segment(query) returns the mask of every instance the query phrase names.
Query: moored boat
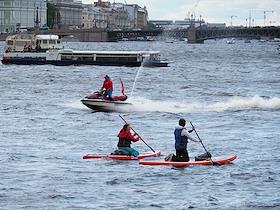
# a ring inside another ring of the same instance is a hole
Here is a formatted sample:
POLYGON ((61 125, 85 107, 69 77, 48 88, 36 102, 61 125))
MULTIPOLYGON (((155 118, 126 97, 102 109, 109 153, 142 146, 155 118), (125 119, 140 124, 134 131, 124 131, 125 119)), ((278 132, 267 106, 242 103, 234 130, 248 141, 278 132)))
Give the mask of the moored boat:
POLYGON ((229 44, 235 44, 235 39, 233 38, 229 40, 228 39, 226 43, 229 44))

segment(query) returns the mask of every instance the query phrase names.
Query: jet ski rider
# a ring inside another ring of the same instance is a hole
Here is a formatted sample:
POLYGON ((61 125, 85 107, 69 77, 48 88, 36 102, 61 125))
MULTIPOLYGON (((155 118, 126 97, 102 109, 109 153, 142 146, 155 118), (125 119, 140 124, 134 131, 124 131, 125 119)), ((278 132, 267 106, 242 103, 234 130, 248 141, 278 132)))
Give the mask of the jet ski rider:
POLYGON ((101 91, 103 94, 103 96, 104 98, 108 96, 109 100, 112 101, 113 101, 112 95, 113 91, 113 83, 111 79, 108 75, 105 75, 104 78, 103 87, 102 85, 101 91))

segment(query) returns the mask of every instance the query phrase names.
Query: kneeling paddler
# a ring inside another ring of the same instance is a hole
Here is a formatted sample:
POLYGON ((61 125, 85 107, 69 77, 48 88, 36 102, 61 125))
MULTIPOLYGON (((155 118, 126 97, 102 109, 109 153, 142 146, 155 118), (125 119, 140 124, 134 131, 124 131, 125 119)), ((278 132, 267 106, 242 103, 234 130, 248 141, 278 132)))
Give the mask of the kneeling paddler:
POLYGON ((189 140, 194 141, 192 142, 200 143, 200 140, 197 140, 197 139, 190 136, 189 133, 190 133, 194 130, 192 130, 189 131, 185 128, 186 122, 184 119, 180 119, 179 121, 179 125, 177 126, 176 127, 174 131, 175 143, 176 156, 174 155, 169 156, 164 160, 170 161, 183 162, 187 162, 189 161, 189 157, 187 149, 187 145, 189 140))
POLYGON ((135 157, 139 155, 139 152, 131 147, 131 142, 135 142, 139 141, 140 138, 138 134, 136 133, 134 133, 134 136, 131 132, 130 125, 126 123, 120 131, 118 135, 119 139, 118 144, 118 150, 124 153, 124 154, 131 155, 135 156, 135 157))

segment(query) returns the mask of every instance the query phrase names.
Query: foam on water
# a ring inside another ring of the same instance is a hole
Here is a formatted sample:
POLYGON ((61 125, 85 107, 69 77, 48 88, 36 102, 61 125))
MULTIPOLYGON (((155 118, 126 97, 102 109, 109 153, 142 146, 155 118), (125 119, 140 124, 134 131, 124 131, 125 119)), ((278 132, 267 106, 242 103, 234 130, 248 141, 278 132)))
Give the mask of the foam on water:
POLYGON ((80 109, 85 109, 85 105, 83 105, 81 101, 77 100, 73 100, 75 101, 71 101, 61 104, 61 106, 69 108, 80 109))
POLYGON ((273 98, 264 98, 259 96, 256 96, 252 97, 233 97, 227 101, 225 102, 221 102, 210 105, 208 107, 210 111, 217 111, 236 110, 253 109, 257 109, 266 110, 268 109, 273 110, 279 110, 280 108, 280 98, 275 97, 273 98))
POLYGON ((192 101, 194 102, 180 101, 182 102, 174 101, 157 101, 148 99, 141 97, 134 97, 129 100, 129 102, 133 103, 134 107, 136 111, 150 111, 169 112, 173 113, 198 112, 205 112, 214 111, 221 112, 231 110, 238 110, 259 109, 264 110, 268 109, 273 110, 280 110, 280 98, 275 97, 273 98, 264 98, 259 96, 249 97, 239 97, 235 96, 226 101, 219 102, 211 104, 208 104, 204 102, 200 102, 192 101))

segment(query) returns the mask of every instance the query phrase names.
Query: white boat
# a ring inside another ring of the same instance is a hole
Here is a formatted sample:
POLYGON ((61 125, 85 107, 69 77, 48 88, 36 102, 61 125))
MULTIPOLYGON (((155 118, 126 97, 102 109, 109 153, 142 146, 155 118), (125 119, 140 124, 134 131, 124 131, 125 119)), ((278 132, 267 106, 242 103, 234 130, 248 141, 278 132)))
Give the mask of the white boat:
POLYGON ((6 42, 5 52, 2 58, 2 64, 10 64, 29 65, 33 64, 40 65, 46 64, 59 65, 90 65, 113 66, 135 66, 158 67, 167 67, 169 62, 161 60, 159 51, 87 51, 67 49, 63 49, 61 42, 56 35, 28 35, 16 35, 7 37, 6 42))
POLYGON ((63 47, 61 41, 57 35, 44 35, 24 34, 18 34, 16 35, 12 35, 7 37, 5 43, 6 43, 5 48, 5 53, 36 53, 45 52, 51 49, 56 50, 63 49, 63 47))
POLYGON ((95 111, 110 112, 125 112, 129 110, 132 106, 132 103, 130 103, 123 101, 112 101, 100 99, 85 99, 85 98, 81 100, 82 103, 89 108, 95 111))
POLYGON ((125 102, 128 98, 126 94, 125 95, 124 86, 122 80, 120 80, 120 81, 122 88, 121 93, 122 91, 122 95, 117 96, 113 96, 111 100, 110 100, 108 96, 104 98, 102 91, 96 91, 84 97, 81 101, 84 105, 91 109, 95 111, 112 112, 125 112, 129 110, 130 107, 131 109, 132 104, 127 102, 125 102))
POLYGON ((225 43, 230 44, 235 44, 235 39, 233 37, 231 40, 227 40, 227 42, 225 43))
POLYGON ((269 41, 271 42, 280 42, 280 38, 275 38, 271 40, 269 41))

